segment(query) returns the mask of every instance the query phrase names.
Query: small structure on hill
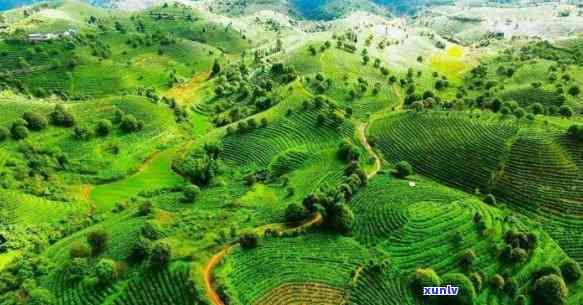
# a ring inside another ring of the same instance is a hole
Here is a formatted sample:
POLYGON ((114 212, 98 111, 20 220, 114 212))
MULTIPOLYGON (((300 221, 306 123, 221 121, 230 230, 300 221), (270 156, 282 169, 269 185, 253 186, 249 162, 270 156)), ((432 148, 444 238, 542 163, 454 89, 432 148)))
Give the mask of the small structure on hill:
POLYGON ((69 29, 63 32, 47 33, 34 33, 28 34, 27 39, 28 41, 33 42, 37 42, 64 39, 73 37, 76 35, 77 31, 73 29, 69 29))

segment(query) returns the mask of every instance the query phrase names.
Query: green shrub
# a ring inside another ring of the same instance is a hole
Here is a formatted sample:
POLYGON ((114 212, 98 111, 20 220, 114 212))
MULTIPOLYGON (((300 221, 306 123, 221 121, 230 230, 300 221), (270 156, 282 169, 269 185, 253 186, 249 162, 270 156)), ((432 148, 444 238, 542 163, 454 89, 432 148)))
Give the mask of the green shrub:
POLYGON ((551 274, 542 277, 536 280, 535 284, 532 291, 533 295, 533 300, 534 305, 562 305, 566 304, 568 290, 564 281, 560 276, 555 274, 551 274))
POLYGON ((411 165, 406 161, 401 161, 397 163, 395 167, 396 171, 396 176, 400 178, 404 178, 408 176, 413 174, 413 169, 411 165))
POLYGON ((495 196, 491 194, 488 194, 483 200, 483 202, 487 204, 492 206, 496 206, 497 203, 496 200, 495 196))
POLYGON ((285 217, 287 222, 289 222, 293 223, 301 221, 305 219, 309 216, 309 212, 301 205, 297 203, 292 203, 287 206, 287 207, 285 211, 285 217))
POLYGON ((52 125, 66 127, 71 127, 75 125, 76 121, 75 117, 69 112, 67 111, 63 105, 59 104, 57 105, 56 105, 54 109, 49 115, 50 121, 52 125))
POLYGON ((52 305, 57 304, 57 302, 55 298, 50 291, 44 288, 34 288, 28 293, 28 297, 26 301, 26 305, 52 305))
POLYGON ((128 259, 133 262, 140 262, 147 258, 150 254, 153 246, 151 241, 149 239, 142 237, 140 237, 136 239, 131 247, 130 252, 128 259))
POLYGON ((27 138, 29 133, 27 127, 22 125, 16 125, 18 126, 14 126, 11 130, 11 133, 12 137, 16 140, 21 140, 27 138))
POLYGON ((416 271, 411 283, 411 287, 413 292, 413 295, 418 298, 430 298, 427 296, 423 296, 423 287, 437 287, 441 285, 442 281, 434 270, 429 268, 425 269, 419 267, 416 271))
POLYGON ((123 131, 127 133, 135 132, 140 130, 143 129, 143 124, 142 122, 137 120, 135 116, 128 114, 129 115, 124 115, 121 121, 121 125, 120 126, 123 131))
POLYGON ((441 304, 473 305, 475 303, 476 293, 474 287, 472 283, 464 274, 458 273, 452 273, 442 276, 442 286, 446 286, 449 285, 459 287, 459 291, 457 296, 440 296, 439 298, 441 304))
POLYGON ((30 130, 39 131, 47 127, 48 123, 46 118, 43 116, 35 112, 25 112, 23 115, 23 119, 27 122, 27 126, 30 130))
POLYGON ((91 254, 91 250, 88 245, 84 242, 80 240, 75 240, 71 245, 69 252, 71 258, 80 258, 87 257, 91 254))
POLYGON ((556 275, 560 276, 561 272, 559 268, 553 265, 543 265, 535 270, 531 275, 533 281, 537 281, 539 278, 550 275, 556 275))
POLYGON ((579 141, 583 141, 583 125, 575 124, 574 124, 570 126, 567 132, 568 135, 571 139, 579 141))
POLYGON ((150 253, 149 260, 149 265, 153 268, 158 269, 162 269, 168 266, 169 262, 170 263, 172 256, 171 246, 164 242, 156 242, 153 246, 150 253))
POLYGON ((102 136, 106 136, 111 133, 111 132, 113 128, 112 122, 106 119, 103 119, 99 121, 98 122, 95 130, 97 135, 102 136))
POLYGON ((346 235, 350 233, 355 223, 355 218, 354 214, 350 208, 345 204, 335 204, 332 208, 328 209, 327 223, 335 232, 346 235))
POLYGON ((494 289, 495 290, 499 290, 503 289, 505 285, 505 281, 503 277, 501 275, 497 274, 493 276, 490 282, 491 282, 491 284, 494 289))
POLYGON ((80 126, 78 126, 74 128, 73 135, 75 139, 80 140, 85 140, 89 139, 92 135, 92 132, 88 128, 80 126))
POLYGON ((95 275, 100 285, 108 285, 112 284, 117 277, 116 266, 116 262, 110 259, 102 259, 95 265, 95 275))
POLYGON ((91 247, 94 254, 100 253, 102 251, 106 248, 109 238, 109 236, 107 232, 102 229, 98 229, 89 233, 87 237, 87 241, 88 243, 91 247))
POLYGON ((187 186, 186 186, 183 192, 183 196, 182 201, 186 203, 193 203, 199 195, 200 193, 200 188, 196 185, 191 184, 187 186))
POLYGON ((560 265, 560 270, 562 275, 566 282, 567 282, 571 283, 576 281, 582 277, 582 271, 580 265, 575 261, 571 259, 569 259, 565 261, 560 265))
POLYGON ((258 236, 254 233, 249 232, 241 235, 239 242, 242 248, 245 249, 252 249, 257 247, 258 245, 258 236))

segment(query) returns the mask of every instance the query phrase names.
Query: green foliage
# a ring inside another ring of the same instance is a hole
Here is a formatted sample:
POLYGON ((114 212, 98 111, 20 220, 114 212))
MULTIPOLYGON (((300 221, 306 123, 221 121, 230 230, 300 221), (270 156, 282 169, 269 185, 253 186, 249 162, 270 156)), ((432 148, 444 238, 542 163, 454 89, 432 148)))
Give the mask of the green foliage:
POLYGON ((102 229, 98 229, 90 232, 87 236, 87 242, 91 247, 92 250, 94 254, 97 254, 103 251, 106 247, 108 243, 109 238, 109 234, 104 230, 102 229))
POLYGON ((172 258, 172 250, 169 244, 165 242, 160 241, 153 244, 152 249, 151 249, 148 261, 150 266, 155 269, 163 269, 167 267, 170 262, 172 258))
POLYGON ((400 161, 395 165, 396 175, 396 176, 400 178, 404 178, 413 174, 413 169, 409 162, 405 161, 400 161))
POLYGON ((99 121, 98 120, 95 131, 97 135, 102 136, 106 136, 110 134, 113 128, 113 125, 110 120, 104 119, 103 119, 99 121))
POLYGON ((561 274, 565 281, 569 283, 575 282, 580 279, 583 275, 583 273, 579 264, 575 261, 571 259, 568 259, 561 264, 560 267, 561 274))
POLYGON ((285 211, 285 218, 287 222, 294 223, 299 222, 306 219, 309 215, 308 211, 301 205, 297 203, 292 203, 287 206, 287 207, 285 211))
POLYGON ((193 203, 198 197, 200 194, 200 188, 196 185, 192 185, 192 184, 185 187, 183 193, 183 202, 189 203, 193 203))
POLYGON ((418 268, 415 273, 411 282, 411 287, 413 294, 416 298, 423 299, 431 301, 436 301, 436 297, 426 296, 423 295, 423 287, 437 287, 441 286, 442 281, 438 275, 433 269, 429 268, 418 268))
POLYGON ((553 274, 544 276, 536 280, 532 291, 533 299, 533 305, 559 305, 566 304, 567 294, 568 296, 568 290, 562 278, 558 275, 553 274))
POLYGON ((0 142, 1 142, 5 140, 10 136, 10 132, 7 128, 3 127, 0 127, 0 142))
POLYGON ((440 303, 447 304, 466 305, 470 305, 475 304, 476 294, 474 287, 472 283, 464 274, 458 273, 452 273, 442 276, 442 285, 449 285, 459 287, 459 292, 457 296, 441 296, 440 303))
POLYGON ((36 112, 25 112, 23 115, 23 119, 27 122, 27 126, 30 130, 37 131, 41 130, 47 127, 48 123, 46 118, 40 114, 36 112))
POLYGON ((252 233, 245 233, 240 237, 239 242, 240 244, 243 249, 252 249, 257 247, 258 245, 258 237, 256 234, 252 233))
POLYGON ((95 274, 98 281, 100 285, 111 285, 117 277, 116 270, 116 262, 110 259, 102 259, 97 262, 95 269, 95 274))

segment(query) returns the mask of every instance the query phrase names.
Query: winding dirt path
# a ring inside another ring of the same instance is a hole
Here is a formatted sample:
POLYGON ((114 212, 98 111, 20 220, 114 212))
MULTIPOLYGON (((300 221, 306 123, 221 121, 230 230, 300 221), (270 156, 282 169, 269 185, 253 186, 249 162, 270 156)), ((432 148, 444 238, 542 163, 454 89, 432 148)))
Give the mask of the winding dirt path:
POLYGON ((381 160, 377 154, 370 145, 366 136, 366 130, 369 125, 370 121, 360 125, 357 129, 357 135, 362 145, 370 155, 372 155, 375 160, 373 168, 371 172, 366 175, 369 180, 373 178, 377 175, 381 168, 381 160))
MULTIPOLYGON (((211 258, 206 264, 203 276, 205 292, 213 305, 226 305, 217 292, 214 286, 214 269, 221 263, 223 259, 237 243, 233 242, 232 243, 225 245, 222 250, 215 254, 211 258)), ((322 214, 316 213, 312 218, 297 226, 289 228, 284 225, 286 224, 270 224, 258 227, 253 230, 256 234, 261 235, 268 229, 272 230, 279 233, 286 233, 298 231, 320 224, 323 220, 322 214)), ((370 155, 372 155, 375 161, 372 171, 366 175, 369 180, 375 177, 381 169, 381 160, 377 153, 373 149, 369 143, 366 134, 366 130, 370 123, 373 119, 361 124, 357 129, 357 135, 361 144, 370 155)))
MULTIPOLYGON (((223 247, 223 249, 211 257, 211 258, 206 265, 203 276, 204 280, 204 287, 208 297, 213 305, 226 305, 221 298, 213 285, 214 283, 214 269, 221 263, 223 259, 230 251, 237 242, 232 242, 223 247)), ((321 213, 317 213, 308 220, 294 227, 288 227, 284 224, 279 223, 266 225, 258 227, 253 230, 256 234, 260 235, 264 234, 267 229, 270 229, 281 234, 299 231, 322 223, 323 219, 321 213)))

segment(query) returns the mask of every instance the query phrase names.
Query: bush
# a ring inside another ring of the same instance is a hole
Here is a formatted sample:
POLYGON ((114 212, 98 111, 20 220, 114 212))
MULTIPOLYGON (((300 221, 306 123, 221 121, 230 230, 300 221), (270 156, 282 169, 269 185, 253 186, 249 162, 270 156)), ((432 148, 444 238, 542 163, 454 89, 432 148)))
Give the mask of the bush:
POLYGON ((112 132, 113 127, 112 122, 106 119, 101 119, 103 120, 98 121, 96 128, 96 134, 100 136, 105 136, 112 132))
POLYGON ((491 282, 492 287, 496 290, 500 290, 500 289, 504 288, 505 282, 504 278, 501 275, 497 274, 492 277, 491 282))
POLYGON ((74 126, 76 122, 76 120, 74 116, 64 108, 64 106, 60 104, 57 104, 54 109, 49 115, 50 120, 51 124, 56 125, 54 126, 70 127, 74 126))
POLYGON ((143 123, 135 118, 135 116, 128 114, 129 115, 124 115, 121 121, 121 125, 120 126, 123 131, 127 133, 135 132, 141 130, 143 127, 143 123))
POLYGON ((80 140, 85 140, 89 139, 92 135, 91 131, 88 128, 84 127, 78 126, 74 128, 73 135, 75 139, 80 140))
POLYGON ((71 258, 82 258, 90 256, 91 250, 89 247, 86 243, 79 240, 75 240, 71 245, 69 252, 71 258))
POLYGON ((347 162, 355 161, 359 159, 361 155, 361 152, 359 148, 354 145, 348 140, 345 140, 340 143, 337 153, 338 156, 342 161, 347 162))
POLYGON ((565 261, 560 265, 560 270, 562 275, 565 280, 566 281, 570 283, 576 281, 582 277, 582 272, 581 268, 577 262, 571 259, 569 259, 565 261))
POLYGON ((200 188, 196 185, 191 184, 186 187, 185 188, 183 192, 183 197, 182 201, 186 203, 193 203, 199 195, 200 193, 200 188))
POLYGON ((50 291, 44 288, 34 288, 28 293, 28 297, 26 301, 26 305, 52 305, 57 304, 57 302, 55 298, 50 291))
POLYGON ((534 305, 562 305, 566 304, 567 294, 568 296, 568 290, 562 278, 555 274, 544 276, 536 280, 535 284, 533 288, 533 301, 534 305))
POLYGON ((476 261, 477 257, 474 251, 472 250, 468 250, 468 251, 464 253, 465 254, 461 257, 460 264, 461 266, 467 269, 471 268, 475 261, 476 261))
POLYGON ((524 295, 518 295, 514 300, 514 304, 517 305, 527 305, 528 301, 527 297, 524 295))
POLYGON ((131 248, 130 253, 128 257, 129 260, 135 262, 139 262, 145 259, 150 255, 152 248, 152 242, 148 239, 143 237, 139 237, 134 243, 131 248))
POLYGON ((149 265, 156 269, 162 269, 168 266, 170 262, 172 257, 172 253, 171 248, 167 243, 163 242, 156 242, 153 246, 149 258, 149 265))
POLYGON ((151 214, 153 208, 152 203, 148 201, 144 201, 138 208, 138 210, 136 214, 138 216, 147 216, 151 214))
POLYGON ((285 217, 287 222, 289 222, 293 223, 301 221, 307 218, 309 214, 309 212, 301 205, 297 203, 292 203, 287 206, 287 207, 285 211, 285 217))
POLYGON ((95 265, 95 274, 99 284, 104 285, 108 285, 112 284, 117 277, 116 270, 116 264, 114 260, 108 259, 102 259, 95 265))
POLYGON ((559 108, 559 113, 563 116, 567 117, 571 117, 573 114, 574 113, 572 108, 569 106, 564 105, 559 108))
POLYGON ((89 233, 87 237, 87 241, 88 243, 91 247, 94 254, 96 254, 100 252, 105 249, 106 246, 109 238, 108 233, 101 229, 97 229, 89 233))
POLYGON ((413 169, 411 165, 406 161, 401 161, 397 163, 395 167, 396 171, 396 176, 400 178, 404 178, 408 176, 413 174, 413 169))
POLYGON ((567 132, 567 134, 571 139, 579 141, 583 141, 583 125, 575 124, 574 124, 570 126, 567 132))
POLYGON ((442 304, 451 304, 468 305, 472 305, 475 303, 476 293, 473 285, 471 281, 464 275, 460 273, 451 273, 443 276, 442 279, 442 286, 449 285, 459 287, 459 291, 457 296, 441 296, 439 297, 442 304))
POLYGON ((494 195, 490 194, 488 194, 483 200, 483 202, 489 205, 496 206, 496 199, 494 195))
POLYGON ((437 274, 434 270, 429 268, 425 269, 419 267, 416 271, 411 284, 411 288, 414 296, 418 298, 432 299, 436 297, 423 296, 423 287, 437 287, 441 285, 441 280, 437 274))
POLYGON ((550 275, 556 275, 560 276, 561 272, 559 268, 553 265, 543 265, 534 271, 531 276, 533 281, 537 281, 540 278, 550 275))
POLYGON ((329 208, 327 219, 328 224, 335 232, 346 235, 351 232, 355 222, 355 218, 354 214, 350 208, 345 204, 337 204, 330 209, 329 208))
POLYGON ((47 127, 48 123, 46 118, 39 114, 35 112, 26 112, 23 114, 23 118, 27 123, 27 127, 31 130, 38 131, 43 129, 47 127))
POLYGON ((0 127, 0 142, 6 140, 10 134, 9 130, 8 129, 4 127, 0 127))
POLYGON ((27 127, 22 125, 16 125, 18 126, 14 126, 11 130, 11 133, 12 137, 16 140, 21 140, 27 138, 29 133, 27 127))
POLYGON ((474 286, 474 289, 479 292, 480 291, 481 291, 483 283, 483 277, 480 273, 476 272, 472 272, 469 277, 474 286))
POLYGON ((258 236, 254 233, 246 233, 242 234, 239 240, 240 246, 244 249, 252 249, 257 247, 258 245, 258 236))

